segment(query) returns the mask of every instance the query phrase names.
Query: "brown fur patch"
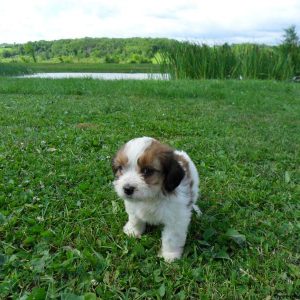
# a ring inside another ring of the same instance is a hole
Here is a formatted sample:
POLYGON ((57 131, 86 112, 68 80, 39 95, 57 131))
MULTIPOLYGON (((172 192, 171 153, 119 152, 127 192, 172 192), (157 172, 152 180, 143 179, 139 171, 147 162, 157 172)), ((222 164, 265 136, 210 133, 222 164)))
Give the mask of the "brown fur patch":
POLYGON ((168 146, 161 143, 155 140, 151 144, 144 152, 142 156, 138 159, 138 164, 140 173, 145 167, 146 167, 151 169, 155 171, 149 176, 145 176, 145 182, 150 185, 158 185, 158 184, 162 185, 164 177, 163 170, 162 161, 164 158, 168 153, 172 153, 172 149, 168 146))
POLYGON ((164 145, 157 141, 153 141, 149 147, 145 149, 145 150, 142 156, 138 159, 138 163, 140 167, 145 166, 152 166, 159 169, 161 168, 160 158, 161 160, 166 154, 167 153, 171 153, 172 149, 166 145, 164 145))
POLYGON ((143 169, 146 168, 152 169, 151 175, 144 175, 144 179, 146 183, 154 185, 160 185, 163 191, 167 193, 173 192, 174 189, 178 186, 185 175, 184 169, 179 163, 174 153, 173 149, 168 146, 161 143, 155 140, 151 144, 144 152, 142 156, 138 160, 139 171, 143 174, 143 169))
POLYGON ((124 151, 124 145, 117 153, 115 157, 113 159, 113 169, 116 176, 120 176, 122 173, 120 167, 124 167, 126 166, 128 162, 128 158, 124 151))
POLYGON ((185 172, 188 179, 192 178, 191 177, 189 166, 189 164, 187 160, 183 157, 179 155, 175 155, 175 157, 180 164, 183 168, 185 172))
POLYGON ((187 203, 187 207, 191 207, 192 203, 193 205, 193 200, 194 196, 193 189, 194 182, 191 177, 191 174, 188 161, 183 157, 179 155, 176 155, 176 159, 179 161, 185 172, 188 180, 189 180, 190 193, 189 198, 190 196, 190 200, 188 204, 187 203))

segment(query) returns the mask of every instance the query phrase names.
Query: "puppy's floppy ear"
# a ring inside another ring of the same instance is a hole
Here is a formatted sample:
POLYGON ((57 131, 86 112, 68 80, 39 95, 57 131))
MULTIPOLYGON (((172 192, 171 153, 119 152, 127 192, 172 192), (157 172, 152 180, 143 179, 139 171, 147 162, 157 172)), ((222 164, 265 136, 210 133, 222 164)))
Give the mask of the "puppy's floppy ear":
POLYGON ((172 192, 180 183, 184 177, 185 173, 183 169, 176 159, 175 160, 174 153, 172 152, 167 152, 163 157, 161 161, 163 166, 163 170, 165 178, 163 183, 164 189, 167 192, 172 192))

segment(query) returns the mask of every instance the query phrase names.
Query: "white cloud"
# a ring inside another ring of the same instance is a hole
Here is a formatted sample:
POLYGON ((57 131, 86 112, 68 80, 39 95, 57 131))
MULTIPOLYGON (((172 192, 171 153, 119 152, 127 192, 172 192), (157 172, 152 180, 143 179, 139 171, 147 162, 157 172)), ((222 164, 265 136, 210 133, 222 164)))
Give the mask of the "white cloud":
POLYGON ((219 0, 154 0, 150 1, 126 0, 88 0, 84 1, 72 0, 29 0, 25 1, 9 0, 0 0, 0 43, 9 42, 23 42, 43 39, 47 40, 90 36, 91 37, 131 37, 135 36, 154 37, 164 37, 194 40, 211 43, 230 42, 241 42, 245 41, 275 43, 280 41, 283 29, 294 23, 300 29, 300 0, 254 0, 250 1, 229 0, 225 1, 219 0))

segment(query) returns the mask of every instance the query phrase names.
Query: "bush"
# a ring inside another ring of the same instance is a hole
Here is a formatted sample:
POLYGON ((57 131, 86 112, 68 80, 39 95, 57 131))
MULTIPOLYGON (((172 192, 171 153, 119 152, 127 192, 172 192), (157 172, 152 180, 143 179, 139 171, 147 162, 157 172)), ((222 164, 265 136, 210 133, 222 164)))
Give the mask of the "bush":
POLYGON ((114 56, 107 55, 106 57, 105 55, 105 63, 119 63, 119 61, 120 61, 118 57, 114 56))

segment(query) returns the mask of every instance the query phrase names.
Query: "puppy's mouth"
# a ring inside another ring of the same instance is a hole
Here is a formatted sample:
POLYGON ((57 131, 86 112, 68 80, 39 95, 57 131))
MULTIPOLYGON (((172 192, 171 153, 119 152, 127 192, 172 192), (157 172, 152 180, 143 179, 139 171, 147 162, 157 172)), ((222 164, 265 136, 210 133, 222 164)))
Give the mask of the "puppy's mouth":
POLYGON ((134 202, 140 201, 140 199, 136 197, 136 196, 135 194, 129 195, 128 195, 124 193, 122 198, 126 200, 128 200, 134 202))

